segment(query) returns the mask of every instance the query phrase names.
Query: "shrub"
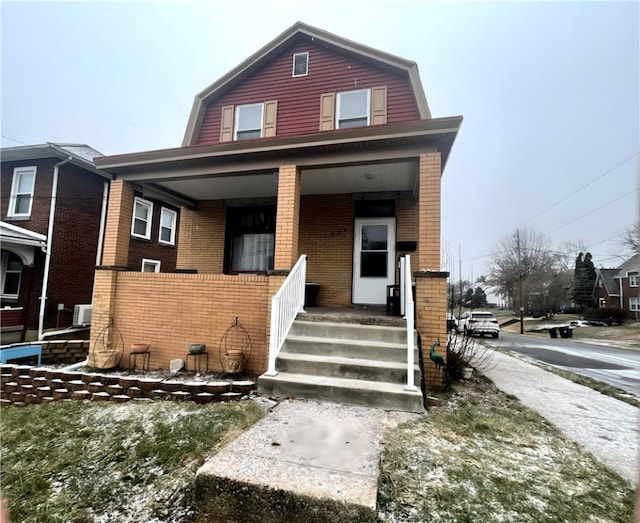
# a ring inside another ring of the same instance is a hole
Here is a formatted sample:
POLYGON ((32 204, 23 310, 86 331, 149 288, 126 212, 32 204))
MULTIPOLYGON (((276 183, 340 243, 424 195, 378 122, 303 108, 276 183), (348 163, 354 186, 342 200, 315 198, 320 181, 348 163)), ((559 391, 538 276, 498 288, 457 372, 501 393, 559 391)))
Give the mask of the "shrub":
POLYGON ((447 356, 446 369, 448 382, 458 381, 463 378, 463 370, 468 367, 480 369, 489 367, 494 350, 483 344, 478 343, 475 339, 467 335, 462 335, 455 332, 449 332, 447 339, 447 356))
POLYGON ((618 307, 605 307, 603 308, 595 308, 587 309, 584 313, 584 317, 586 320, 601 321, 611 325, 614 323, 622 325, 628 317, 628 312, 618 307))

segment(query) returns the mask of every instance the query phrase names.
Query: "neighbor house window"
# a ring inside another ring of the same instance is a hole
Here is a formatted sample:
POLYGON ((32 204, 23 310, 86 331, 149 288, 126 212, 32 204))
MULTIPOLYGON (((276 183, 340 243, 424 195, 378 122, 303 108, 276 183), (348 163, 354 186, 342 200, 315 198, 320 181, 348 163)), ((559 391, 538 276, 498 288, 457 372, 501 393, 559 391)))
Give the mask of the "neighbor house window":
POLYGON ((23 264, 19 256, 13 253, 6 251, 2 251, 1 260, 1 279, 2 299, 18 299, 20 284, 23 264))
POLYGON ((638 287, 638 278, 639 276, 637 272, 633 273, 629 273, 629 286, 634 287, 638 287))
POLYGON ((297 53, 293 55, 293 68, 292 75, 293 77, 306 76, 308 73, 308 64, 309 52, 304 52, 302 53, 297 53))
POLYGON ((370 89, 359 90, 337 93, 336 116, 337 125, 338 129, 365 126, 369 125, 370 107, 370 89))
POLYGON ((640 311, 640 298, 636 297, 632 297, 630 298, 629 299, 629 307, 630 311, 640 311))
POLYGON ((8 216, 13 217, 30 217, 32 207, 36 173, 36 166, 18 167, 14 169, 8 211, 8 216))
POLYGON ((136 238, 149 239, 151 238, 151 227, 152 219, 153 203, 138 197, 136 197, 134 201, 134 210, 132 224, 131 235, 136 238))
POLYGON ((603 298, 599 298, 599 307, 601 308, 605 308, 606 306, 606 300, 603 298))
POLYGON ((143 259, 142 262, 142 267, 141 271, 144 272, 150 272, 159 273, 160 271, 161 262, 159 260, 147 259, 143 259))
POLYGON ((257 104, 253 104, 237 106, 236 111, 235 134, 234 138, 238 140, 258 138, 262 137, 263 119, 263 112, 264 104, 261 103, 257 104))
POLYGON ((174 211, 163 207, 161 211, 160 222, 159 243, 171 245, 175 245, 175 235, 177 219, 177 213, 174 211))
POLYGON ((232 207, 228 209, 227 216, 226 250, 225 255, 225 272, 237 273, 242 272, 265 272, 273 268, 275 228, 275 207, 232 207))

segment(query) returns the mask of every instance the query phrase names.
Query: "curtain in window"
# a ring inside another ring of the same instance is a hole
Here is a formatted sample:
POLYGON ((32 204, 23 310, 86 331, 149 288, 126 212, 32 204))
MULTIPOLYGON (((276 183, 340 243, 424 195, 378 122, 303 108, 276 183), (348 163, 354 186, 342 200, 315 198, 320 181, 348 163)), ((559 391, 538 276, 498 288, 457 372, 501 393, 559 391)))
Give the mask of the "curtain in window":
POLYGON ((273 268, 274 240, 274 235, 271 233, 261 234, 247 234, 236 236, 233 241, 232 266, 232 271, 265 271, 273 268))

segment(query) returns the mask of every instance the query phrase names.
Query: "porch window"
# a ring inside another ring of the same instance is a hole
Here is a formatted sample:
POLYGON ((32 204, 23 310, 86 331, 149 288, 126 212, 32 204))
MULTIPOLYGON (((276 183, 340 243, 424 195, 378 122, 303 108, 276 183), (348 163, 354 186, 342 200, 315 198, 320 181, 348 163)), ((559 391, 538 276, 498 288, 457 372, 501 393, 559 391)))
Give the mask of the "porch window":
POLYGON ((339 129, 365 126, 369 125, 370 93, 370 89, 357 90, 337 93, 336 119, 339 129))
POLYGON ((2 299, 18 299, 23 263, 19 256, 13 253, 6 251, 2 251, 1 258, 1 279, 2 299))
POLYGON ((252 272, 265 272, 273 268, 275 237, 275 207, 241 207, 239 208, 229 208, 227 214, 227 233, 225 263, 225 272, 231 273, 252 272))
POLYGON ((629 299, 629 307, 630 311, 634 311, 635 312, 640 311, 640 298, 636 297, 632 297, 630 298, 629 299))
POLYGON ((163 207, 161 210, 159 238, 159 243, 170 245, 175 245, 175 236, 177 217, 177 213, 174 211, 163 207))
POLYGON ((240 140, 258 138, 262 137, 263 117, 263 112, 264 104, 260 103, 259 104, 239 105, 236 111, 235 134, 235 139, 240 140))
POLYGON ((639 274, 636 272, 632 273, 629 273, 629 286, 632 287, 638 287, 638 280, 639 274))
POLYGON ((136 197, 134 201, 134 210, 132 224, 131 235, 134 237, 144 239, 151 239, 151 223, 152 219, 153 203, 138 197, 136 197))
POLYGON ((30 166, 28 167, 18 167, 14 169, 8 211, 8 216, 13 217, 30 217, 31 213, 35 183, 36 171, 36 166, 30 166))
POLYGON ((159 273, 160 271, 161 262, 159 260, 147 259, 142 259, 142 267, 141 272, 150 272, 159 273))

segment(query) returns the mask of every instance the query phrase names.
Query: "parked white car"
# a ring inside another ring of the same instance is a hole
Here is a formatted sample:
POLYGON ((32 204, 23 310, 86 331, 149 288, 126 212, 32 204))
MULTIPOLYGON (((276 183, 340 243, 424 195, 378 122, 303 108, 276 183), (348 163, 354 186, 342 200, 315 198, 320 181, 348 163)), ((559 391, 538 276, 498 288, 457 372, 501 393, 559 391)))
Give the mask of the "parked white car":
POLYGON ((457 326, 458 332, 463 332, 468 335, 473 336, 491 335, 494 339, 499 337, 500 327, 496 318, 491 312, 483 311, 464 312, 458 321, 458 325, 457 326))

